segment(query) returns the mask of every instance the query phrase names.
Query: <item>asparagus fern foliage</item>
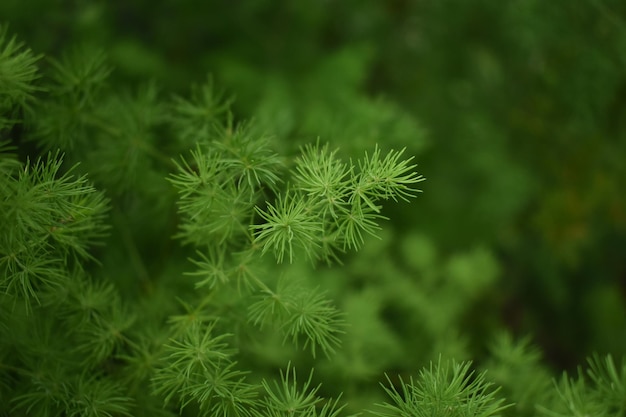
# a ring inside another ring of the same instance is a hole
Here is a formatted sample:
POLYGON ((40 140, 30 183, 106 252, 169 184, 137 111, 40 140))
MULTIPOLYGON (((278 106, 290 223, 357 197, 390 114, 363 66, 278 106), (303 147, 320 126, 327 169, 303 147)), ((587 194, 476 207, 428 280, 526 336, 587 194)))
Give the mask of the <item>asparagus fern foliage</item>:
MULTIPOLYGON (((231 109, 232 99, 217 90, 212 79, 192 88, 189 98, 177 95, 165 100, 153 83, 131 94, 107 88, 112 71, 103 54, 79 48, 50 63, 46 74, 38 70, 40 58, 0 27, 0 415, 31 416, 152 416, 337 417, 345 411, 340 395, 328 400, 310 372, 302 384, 288 358, 281 358, 284 370, 274 376, 266 369, 261 376, 252 374, 261 360, 263 343, 277 336, 281 343, 310 350, 312 361, 320 351, 329 359, 340 346, 346 319, 325 292, 288 267, 340 263, 344 252, 361 248, 369 235, 377 235, 385 218, 382 206, 386 201, 408 201, 419 193, 417 186, 424 178, 416 173, 412 157, 376 146, 358 159, 340 158, 340 151, 320 142, 299 148, 296 155, 281 149, 281 143, 251 122, 238 121, 231 109), (148 240, 164 233, 168 244, 148 240), (145 258, 150 258, 159 268, 147 268, 145 258), (168 238, 176 223, 175 244, 168 238)), ((470 363, 440 360, 407 379, 382 386, 387 398, 372 414, 382 416, 492 416, 512 411, 485 373, 473 373, 470 363)), ((591 360, 587 377, 563 378, 539 411, 547 416, 584 415, 625 415, 625 367, 608 358, 591 360)), ((502 364, 515 357, 515 348, 504 343, 502 364)), ((535 356, 520 355, 535 366, 535 356)), ((511 386, 510 393, 526 392, 511 386)))

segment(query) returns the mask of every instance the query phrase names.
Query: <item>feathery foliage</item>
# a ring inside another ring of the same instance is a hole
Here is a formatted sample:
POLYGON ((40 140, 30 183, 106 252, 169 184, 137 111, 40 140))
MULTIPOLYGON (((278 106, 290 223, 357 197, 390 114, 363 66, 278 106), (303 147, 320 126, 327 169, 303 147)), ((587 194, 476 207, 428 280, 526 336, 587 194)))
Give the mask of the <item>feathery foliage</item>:
POLYGON ((262 402, 262 411, 257 411, 254 415, 257 417, 265 416, 278 417, 336 417, 343 407, 338 405, 338 400, 326 400, 325 404, 321 406, 322 398, 316 395, 320 386, 312 387, 312 371, 307 379, 300 387, 298 383, 296 371, 289 363, 287 369, 280 372, 280 381, 276 381, 272 384, 265 380, 261 382, 266 395, 262 402))
POLYGON ((595 415, 602 416, 626 416, 626 363, 622 360, 618 366, 611 355, 603 357, 596 355, 588 359, 587 375, 585 375, 581 367, 579 367, 576 377, 572 377, 565 373, 555 384, 557 396, 553 398, 550 405, 541 404, 539 410, 542 414, 550 417, 595 415))
POLYGON ((407 383, 400 378, 400 389, 393 386, 383 387, 394 403, 385 403, 380 405, 384 411, 376 412, 378 416, 468 416, 494 416, 510 405, 504 405, 504 400, 496 396, 497 390, 492 388, 491 383, 486 380, 484 373, 474 374, 470 369, 470 363, 458 363, 454 361, 444 361, 440 358, 437 363, 431 363, 429 367, 421 370, 417 379, 410 378, 407 383))
POLYGON ((92 258, 89 249, 102 240, 108 228, 104 221, 108 207, 107 199, 90 184, 85 176, 76 177, 73 173, 74 168, 61 172, 62 158, 58 153, 48 155, 46 159, 39 159, 33 163, 29 162, 3 174, 1 191, 0 222, 3 226, 0 241, 0 268, 2 275, 0 286, 4 293, 23 301, 28 306, 39 303, 40 290, 62 286, 66 279, 64 271, 68 268, 81 268, 81 262, 92 258))
POLYGON ((280 196, 275 205, 268 204, 266 210, 256 208, 265 222, 255 226, 255 241, 263 246, 263 254, 271 249, 275 253, 278 263, 282 263, 286 255, 291 263, 297 251, 302 249, 309 259, 331 261, 337 251, 360 248, 364 242, 364 234, 375 235, 380 228, 377 221, 386 218, 380 214, 381 207, 375 203, 381 200, 405 200, 416 195, 415 184, 425 179, 414 171, 415 165, 410 164, 411 159, 401 160, 404 151, 390 151, 385 157, 381 157, 381 151, 377 146, 371 156, 366 154, 364 159, 358 161, 358 168, 352 162, 344 163, 336 157, 337 151, 330 151, 328 144, 321 147, 318 143, 313 146, 309 145, 302 149, 302 156, 297 159, 292 186, 286 190, 286 196, 280 196))
POLYGON ((624 64, 615 54, 625 43, 618 1, 497 3, 491 1, 391 2, 350 2, 239 2, 228 7, 190 2, 74 2, 61 8, 53 1, 0 1, 0 15, 9 20, 16 36, 0 21, 0 416, 141 416, 338 417, 356 413, 383 416, 625 416, 626 372, 623 355, 625 322, 621 254, 625 207, 620 185, 624 64), (409 203, 422 191, 415 160, 425 160, 432 190, 416 211, 409 203), (551 382, 551 367, 568 369, 594 349, 587 366, 551 382), (540 346, 512 335, 530 332, 540 346), (611 242, 604 251, 593 244, 611 242))
POLYGON ((0 24, 0 131, 9 128, 19 120, 20 109, 28 106, 35 92, 40 89, 34 83, 40 76, 36 65, 41 57, 35 55, 22 43, 17 40, 15 36, 9 37, 7 25, 0 24))

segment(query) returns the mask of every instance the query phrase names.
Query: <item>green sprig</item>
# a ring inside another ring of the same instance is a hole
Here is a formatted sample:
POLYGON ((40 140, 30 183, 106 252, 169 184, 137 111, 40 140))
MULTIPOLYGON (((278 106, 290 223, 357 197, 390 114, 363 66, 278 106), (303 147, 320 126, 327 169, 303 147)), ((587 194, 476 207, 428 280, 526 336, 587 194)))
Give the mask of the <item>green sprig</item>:
POLYGON ((303 249, 309 258, 313 258, 319 243, 320 238, 323 232, 323 226, 319 218, 311 213, 311 208, 303 197, 287 192, 285 196, 280 195, 275 205, 268 203, 266 211, 257 207, 257 211, 265 222, 254 226, 256 240, 263 245, 263 254, 270 250, 275 254, 278 263, 282 263, 286 254, 291 263, 294 258, 294 253, 299 248, 303 249))
POLYGON ((267 203, 267 209, 256 208, 264 223, 253 226, 256 242, 263 246, 263 253, 270 251, 274 253, 279 264, 286 258, 292 263, 297 249, 302 249, 309 259, 330 261, 336 250, 357 249, 363 245, 365 235, 376 235, 380 227, 378 221, 386 219, 380 212, 379 201, 389 199, 405 201, 419 193, 415 185, 425 179, 414 171, 415 165, 410 164, 412 158, 401 160, 404 151, 390 151, 384 158, 377 146, 371 155, 366 153, 365 158, 358 161, 358 167, 352 163, 344 163, 337 158, 337 151, 330 151, 328 145, 322 146, 318 144, 303 147, 301 156, 296 159, 295 169, 291 171, 293 182, 289 190, 279 196, 275 204, 267 203))
POLYGON ((26 106, 33 95, 39 89, 34 83, 40 76, 36 64, 39 60, 41 56, 37 56, 14 37, 8 37, 6 26, 0 24, 0 131, 11 126, 19 120, 15 117, 16 111, 15 106, 26 106))
POLYGON ((397 416, 408 417, 464 417, 468 416, 483 417, 493 416, 510 406, 505 404, 503 399, 496 396, 498 389, 485 379, 485 373, 476 374, 470 370, 470 362, 443 361, 440 357, 437 363, 430 363, 429 367, 421 370, 417 378, 411 377, 407 383, 401 377, 399 382, 400 388, 396 388, 388 377, 389 387, 383 387, 393 403, 378 404, 382 409, 373 413, 378 416, 385 417, 397 416))
POLYGON ((0 292, 23 299, 29 306, 32 300, 38 303, 38 289, 60 286, 67 278, 66 267, 81 268, 81 260, 92 259, 90 249, 101 242, 106 235, 108 227, 104 222, 108 208, 108 200, 90 184, 85 175, 76 177, 73 173, 74 167, 62 172, 62 157, 57 153, 48 155, 46 159, 39 159, 33 163, 28 162, 18 170, 13 170, 0 178, 0 222, 1 226, 0 233, 0 292))
POLYGON ((289 363, 285 371, 280 370, 280 380, 271 383, 266 380, 262 380, 262 386, 265 390, 266 397, 262 401, 263 407, 259 410, 255 410, 254 417, 288 417, 292 416, 309 417, 336 417, 344 407, 339 405, 339 399, 333 400, 327 400, 323 406, 321 404, 324 400, 317 395, 320 385, 314 386, 312 384, 313 371, 311 371, 306 381, 300 387, 297 380, 296 369, 289 363))

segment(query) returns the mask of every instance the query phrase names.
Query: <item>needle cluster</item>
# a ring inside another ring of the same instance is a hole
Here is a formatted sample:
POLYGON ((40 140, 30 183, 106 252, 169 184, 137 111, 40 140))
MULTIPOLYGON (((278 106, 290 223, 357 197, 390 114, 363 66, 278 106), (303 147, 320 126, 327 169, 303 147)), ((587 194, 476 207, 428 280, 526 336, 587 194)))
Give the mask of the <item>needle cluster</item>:
POLYGON ((343 161, 337 157, 337 150, 331 151, 328 145, 321 146, 317 144, 305 146, 296 161, 291 184, 275 203, 268 203, 266 209, 256 208, 264 222, 253 226, 256 242, 263 246, 263 252, 272 251, 280 264, 286 258, 292 263, 297 250, 302 250, 309 259, 329 261, 337 256, 335 252, 361 248, 366 235, 376 236, 376 232, 380 229, 379 221, 386 218, 381 214, 380 200, 406 201, 420 191, 414 186, 425 179, 415 172, 415 165, 411 163, 412 158, 402 159, 403 151, 390 151, 384 157, 379 147, 356 163, 343 161))
POLYGON ((492 383, 486 381, 485 373, 475 374, 470 370, 470 363, 466 362, 444 361, 440 358, 437 363, 431 363, 429 367, 421 370, 417 378, 410 378, 408 382, 400 379, 398 389, 389 381, 390 387, 383 387, 393 402, 381 404, 382 410, 374 413, 382 417, 401 416, 405 417, 414 416, 419 417, 434 416, 467 417, 485 417, 497 415, 509 406, 504 404, 504 399, 497 397, 497 389, 492 389, 492 383))

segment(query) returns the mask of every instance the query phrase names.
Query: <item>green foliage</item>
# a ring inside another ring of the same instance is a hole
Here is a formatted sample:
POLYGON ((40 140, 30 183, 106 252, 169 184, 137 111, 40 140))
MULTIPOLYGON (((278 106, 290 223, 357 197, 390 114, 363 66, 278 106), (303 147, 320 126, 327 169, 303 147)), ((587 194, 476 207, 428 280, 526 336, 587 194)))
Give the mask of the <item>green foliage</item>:
POLYGON ((285 253, 289 254, 289 261, 293 262, 293 254, 296 247, 304 249, 309 257, 313 259, 313 254, 318 245, 318 241, 322 240, 323 228, 321 223, 314 217, 308 215, 309 206, 305 200, 288 195, 284 197, 279 197, 275 207, 270 203, 267 208, 267 213, 259 209, 259 214, 265 222, 257 227, 257 233, 254 239, 263 245, 263 254, 270 249, 277 255, 277 262, 282 263, 285 253))
POLYGON ((50 97, 48 101, 40 102, 46 110, 38 113, 38 117, 34 119, 38 142, 46 148, 51 149, 61 148, 69 151, 77 148, 83 148, 89 132, 88 128, 90 124, 97 123, 96 109, 98 105, 97 100, 102 97, 101 90, 112 69, 107 66, 104 54, 84 46, 66 54, 59 60, 50 60, 52 68, 46 90, 50 97))
POLYGON ((623 416, 626 412, 625 392, 626 380, 626 365, 623 360, 618 366, 610 354, 604 357, 596 355, 588 360, 587 376, 579 367, 576 379, 564 374, 560 380, 555 382, 557 395, 549 406, 543 405, 539 408, 543 415, 555 417, 568 415, 581 416, 587 415, 610 416, 623 416))
POLYGON ((215 126, 220 124, 224 117, 227 115, 234 100, 231 98, 224 98, 222 93, 215 91, 213 78, 209 78, 206 83, 199 86, 195 85, 192 87, 190 99, 180 96, 174 96, 171 106, 172 110, 171 118, 173 127, 183 141, 192 145, 196 142, 197 138, 209 138, 214 132, 215 126))
POLYGON ((27 48, 13 36, 9 38, 7 26, 1 24, 0 32, 0 130, 9 128, 18 121, 18 108, 26 106, 38 88, 33 82, 39 78, 38 70, 36 65, 40 57, 34 55, 31 50, 27 48))
POLYGON ((496 415, 507 407, 502 399, 498 399, 496 395, 497 390, 490 389, 491 383, 486 382, 484 373, 476 375, 470 372, 470 363, 442 362, 441 358, 436 364, 431 363, 428 369, 423 369, 415 380, 411 377, 409 381, 405 382, 400 378, 400 391, 393 386, 384 388, 393 402, 379 405, 386 410, 375 414, 383 417, 388 416, 488 416, 496 415))
POLYGON ((107 199, 88 182, 86 176, 74 177, 74 167, 61 173, 62 159, 58 154, 49 154, 45 160, 39 159, 32 164, 29 160, 21 167, 16 166, 3 174, 1 187, 0 220, 3 226, 0 244, 0 268, 3 272, 0 287, 6 295, 22 300, 29 307, 40 302, 38 294, 46 289, 58 288, 66 282, 65 270, 81 267, 81 262, 92 258, 89 249, 103 238, 108 228, 104 221, 107 209, 107 199))
POLYGON ((296 373, 295 369, 288 364, 287 368, 285 372, 281 371, 280 376, 280 381, 276 381, 272 384, 265 380, 261 383, 265 391, 266 397, 262 400, 263 410, 255 413, 255 416, 288 417, 292 416, 305 417, 333 417, 337 416, 343 407, 338 405, 338 400, 326 400, 325 404, 320 408, 319 405, 324 400, 316 395, 320 387, 315 387, 311 386, 313 373, 311 372, 308 378, 301 387, 298 386, 296 373))
POLYGON ((536 406, 545 402, 550 398, 552 391, 552 379, 547 369, 542 365, 540 352, 535 346, 531 345, 529 338, 514 340, 509 333, 500 333, 490 346, 490 360, 483 365, 492 381, 500 385, 506 398, 513 402, 512 406, 505 411, 505 415, 526 416, 536 416, 536 406))
MULTIPOLYGON (((264 195, 265 189, 275 190, 279 182, 278 173, 282 165, 279 157, 268 146, 266 136, 256 136, 249 125, 233 126, 232 118, 213 123, 211 135, 202 140, 202 136, 196 136, 199 141, 195 151, 191 151, 192 163, 182 159, 181 163, 175 162, 178 172, 170 176, 169 180, 178 190, 180 197, 178 204, 180 212, 184 217, 179 236, 186 242, 201 245, 217 237, 221 242, 236 241, 238 237, 248 234, 247 227, 252 218, 254 203, 264 195)), ((203 135, 202 128, 195 135, 203 135)))
POLYGON ((131 416, 129 410, 132 403, 131 399, 122 395, 120 388, 109 381, 100 379, 97 376, 93 377, 83 376, 74 381, 69 382, 45 375, 32 375, 37 389, 22 395, 16 396, 13 400, 15 410, 25 410, 27 415, 31 414, 46 416, 60 415, 94 417, 131 416))
POLYGON ((383 159, 377 146, 372 155, 358 161, 358 170, 352 163, 346 164, 336 158, 336 151, 330 152, 327 145, 320 149, 319 145, 303 148, 303 156, 296 161, 296 173, 293 180, 293 192, 290 188, 285 197, 280 197, 275 207, 269 203, 267 211, 257 210, 266 223, 256 226, 255 241, 263 246, 263 254, 271 248, 277 255, 277 261, 281 263, 286 253, 291 263, 297 248, 303 248, 308 258, 329 260, 335 256, 333 251, 351 248, 358 249, 364 242, 364 234, 375 235, 379 228, 377 220, 385 217, 379 214, 381 207, 375 204, 380 200, 392 199, 397 200, 415 196, 416 190, 410 187, 425 179, 414 172, 415 165, 409 165, 410 160, 399 160, 403 152, 390 151, 383 159))
POLYGON ((215 2, 70 2, 0 1, 0 15, 11 23, 0 27, 0 416, 341 416, 345 415, 510 416, 625 415, 623 253, 625 225, 623 150, 624 61, 615 52, 625 47, 624 5, 615 0, 552 3, 443 0, 436 2, 319 1, 281 2, 259 0, 223 6, 215 2), (413 206, 424 178, 416 172, 416 160, 428 175, 427 194, 413 206), (586 368, 574 367, 593 351, 586 368), (578 369, 553 380, 562 369, 578 369))
POLYGON ((340 345, 339 333, 342 333, 342 328, 345 323, 339 311, 329 301, 324 294, 317 290, 302 291, 302 285, 293 280, 280 279, 275 290, 265 289, 250 306, 248 312, 250 321, 261 327, 269 325, 284 334, 285 340, 290 338, 295 346, 303 334, 305 338, 304 347, 310 346, 312 355, 315 356, 318 345, 328 355, 334 353, 334 348, 340 345))
POLYGON ((157 370, 152 380, 154 394, 163 396, 166 404, 174 398, 179 398, 181 409, 193 400, 198 401, 202 408, 209 408, 214 397, 220 398, 227 394, 233 394, 233 388, 238 388, 242 373, 232 369, 231 357, 233 353, 226 342, 229 334, 213 335, 214 324, 193 322, 163 346, 163 367, 157 370))

